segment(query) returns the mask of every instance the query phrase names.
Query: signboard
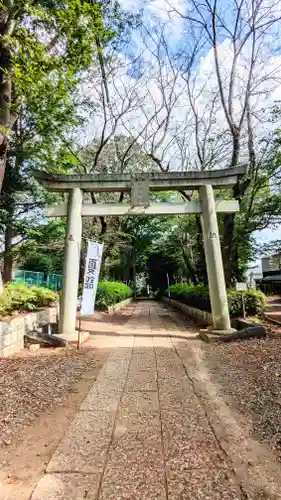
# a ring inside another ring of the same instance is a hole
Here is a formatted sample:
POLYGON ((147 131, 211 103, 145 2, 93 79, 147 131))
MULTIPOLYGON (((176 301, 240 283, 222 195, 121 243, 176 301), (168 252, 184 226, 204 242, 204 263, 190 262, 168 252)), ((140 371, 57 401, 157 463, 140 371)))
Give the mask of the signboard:
POLYGON ((94 313, 95 301, 98 283, 101 264, 103 249, 103 244, 98 243, 89 241, 88 244, 86 261, 85 268, 83 291, 81 305, 80 315, 89 315, 94 313))
POLYGON ((236 282, 235 286, 237 291, 247 291, 248 287, 247 288, 247 283, 243 282, 236 282))
POLYGON ((131 199, 131 203, 132 207, 135 207, 140 206, 145 207, 149 206, 149 178, 145 175, 144 174, 143 178, 138 178, 140 179, 134 178, 132 181, 131 199))

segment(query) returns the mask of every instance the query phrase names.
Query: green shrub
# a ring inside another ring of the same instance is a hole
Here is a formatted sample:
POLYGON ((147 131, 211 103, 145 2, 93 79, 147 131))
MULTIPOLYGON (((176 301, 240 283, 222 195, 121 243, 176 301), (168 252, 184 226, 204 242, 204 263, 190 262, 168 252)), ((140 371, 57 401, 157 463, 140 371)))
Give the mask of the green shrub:
POLYGON ((3 294, 0 297, 0 316, 4 316, 16 310, 23 311, 30 311, 40 307, 45 307, 50 305, 57 300, 57 294, 49 289, 45 288, 29 286, 22 283, 10 283, 5 285, 3 294))
MULTIPOLYGON (((245 308, 247 315, 258 315, 262 313, 266 304, 266 297, 261 291, 252 290, 241 292, 232 289, 228 291, 228 300, 230 315, 232 317, 238 317, 243 315, 242 296, 244 296, 245 308)), ((193 286, 195 285, 179 284, 175 284, 170 287, 170 291, 171 297, 188 305, 194 307, 207 311, 211 311, 211 306, 208 287, 201 285, 193 286)))
POLYGON ((115 304, 132 296, 132 289, 128 286, 121 282, 104 281, 99 283, 97 291, 96 302, 96 306, 102 309, 115 304))
POLYGON ((40 287, 34 287, 36 286, 32 287, 32 290, 34 294, 34 304, 38 307, 46 307, 57 300, 58 296, 59 295, 52 290, 48 288, 40 287))
MULTIPOLYGON (((35 308, 35 295, 32 288, 27 285, 23 283, 10 283, 5 286, 3 295, 7 294, 9 296, 11 305, 11 310, 31 310, 35 308)), ((0 299, 1 301, 1 296, 0 299)))
POLYGON ((266 304, 266 297, 261 291, 255 290, 250 290, 243 292, 239 292, 235 290, 228 290, 228 299, 230 314, 233 317, 239 317, 243 315, 242 296, 244 296, 245 310, 248 315, 260 315, 264 311, 266 304))

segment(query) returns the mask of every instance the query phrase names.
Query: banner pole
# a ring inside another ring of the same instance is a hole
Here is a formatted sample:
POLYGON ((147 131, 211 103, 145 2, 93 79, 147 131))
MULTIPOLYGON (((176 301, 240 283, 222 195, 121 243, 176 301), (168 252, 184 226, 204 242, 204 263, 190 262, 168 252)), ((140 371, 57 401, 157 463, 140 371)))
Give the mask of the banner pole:
POLYGON ((77 348, 78 351, 81 347, 81 310, 80 308, 79 314, 78 331, 77 348))
MULTIPOLYGON (((77 345, 77 349, 78 351, 81 347, 81 317, 82 299, 84 291, 84 276, 82 286, 80 304, 79 312, 78 325, 78 330, 77 345)), ((87 263, 87 250, 86 248, 86 253, 84 259, 84 275, 87 263)), ((86 241, 87 243, 90 241, 82 236, 81 239, 86 241)))

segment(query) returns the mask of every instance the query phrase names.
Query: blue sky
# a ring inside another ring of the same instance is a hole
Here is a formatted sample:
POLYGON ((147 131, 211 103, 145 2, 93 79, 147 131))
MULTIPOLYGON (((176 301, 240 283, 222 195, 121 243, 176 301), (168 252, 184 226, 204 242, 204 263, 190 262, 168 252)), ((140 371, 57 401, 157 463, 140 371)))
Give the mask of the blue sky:
MULTIPOLYGON (((137 136, 144 125, 146 120, 149 121, 155 108, 161 107, 162 97, 155 74, 159 70, 153 51, 153 43, 149 37, 144 41, 145 30, 136 30, 131 44, 120 55, 120 66, 109 80, 110 93, 113 101, 117 98, 116 111, 120 110, 120 103, 127 102, 129 96, 133 96, 133 106, 135 111, 123 116, 116 133, 137 136), (147 74, 137 83, 137 77, 145 67, 147 74), (131 64, 131 56, 139 58, 133 70, 131 64)), ((119 0, 122 7, 135 13, 142 7, 144 13, 143 17, 145 26, 150 28, 161 27, 164 31, 169 50, 172 54, 179 47, 184 48, 188 51, 188 45, 193 41, 191 33, 187 29, 185 23, 175 10, 183 11, 187 4, 187 0, 119 0)), ((181 156, 183 152, 183 145, 178 146, 172 139, 178 135, 178 131, 182 130, 180 138, 188 144, 187 159, 183 169, 194 168, 193 160, 196 155, 196 150, 193 130, 190 126, 190 108, 184 81, 180 73, 175 84, 176 104, 172 112, 167 135, 162 148, 167 147, 167 152, 163 158, 163 165, 170 163, 170 169, 182 169, 181 156)), ((199 115, 201 124, 208 126, 204 122, 210 108, 210 96, 212 91, 217 88, 217 82, 214 70, 214 55, 207 44, 197 59, 197 64, 193 70, 194 74, 194 89, 200 97, 196 101, 197 111, 199 115)), ((281 57, 269 42, 273 37, 268 39, 263 56, 263 63, 257 70, 257 79, 265 71, 277 71, 281 76, 281 57)), ((267 108, 276 100, 281 100, 281 84, 263 88, 263 94, 258 93, 252 105, 257 106, 258 113, 261 108, 267 108)), ((99 137, 103 116, 96 108, 94 116, 85 134, 85 144, 99 137)), ((212 126, 213 136, 219 136, 223 139, 226 134, 227 127, 221 107, 216 110, 212 126)), ((225 71, 229 71, 229 61, 232 57, 230 45, 226 37, 221 36, 219 48, 221 60, 225 71)), ((281 230, 276 230, 267 229, 255 234, 256 240, 261 243, 281 238, 281 230)), ((147 139, 164 116, 162 112, 157 118, 158 122, 152 119, 147 131, 146 137, 141 136, 139 141, 144 150, 148 150, 151 146, 151 139, 147 139)), ((179 71, 178 64, 172 56, 173 69, 164 58, 161 70, 164 74, 165 84, 172 78, 173 70, 179 71)), ((258 137, 262 137, 269 132, 269 123, 265 126, 257 121, 256 133, 258 137)), ((93 77, 89 83, 89 88, 84 88, 85 93, 91 93, 95 102, 99 94, 95 87, 93 77)), ((247 72, 247 50, 237 79, 243 81, 245 71, 247 72)), ((234 0, 218 0, 223 7, 233 4, 234 0)), ((225 163, 219 161, 219 168, 226 168, 229 160, 225 159, 225 163)), ((238 95, 234 103, 238 110, 240 105, 238 95)), ((162 154, 161 148, 157 153, 162 154)))
MULTIPOLYGON (((256 231, 254 234, 255 239, 258 244, 261 243, 261 244, 270 242, 281 238, 281 228, 279 227, 280 228, 274 230, 272 229, 265 229, 261 231, 256 231)), ((255 265, 258 267, 254 270, 261 273, 261 261, 259 258, 257 261, 253 263, 251 267, 255 265)))

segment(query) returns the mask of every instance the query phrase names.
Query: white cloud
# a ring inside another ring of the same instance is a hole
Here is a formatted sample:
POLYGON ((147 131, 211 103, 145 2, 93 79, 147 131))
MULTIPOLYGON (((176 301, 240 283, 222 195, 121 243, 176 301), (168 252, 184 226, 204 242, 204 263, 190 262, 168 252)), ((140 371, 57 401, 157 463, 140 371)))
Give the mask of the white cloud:
POLYGON ((159 23, 165 26, 166 33, 170 36, 170 41, 173 39, 178 39, 179 33, 181 33, 183 28, 183 19, 178 14, 178 12, 184 12, 186 5, 186 0, 146 0, 148 1, 140 0, 120 0, 120 6, 124 9, 135 13, 141 9, 143 9, 143 16, 145 23, 154 25, 159 23))
POLYGON ((152 12, 160 19, 167 20, 171 14, 171 11, 175 10, 180 12, 184 11, 186 4, 186 0, 152 0, 148 1, 140 0, 119 0, 120 5, 123 9, 136 12, 138 10, 143 9, 146 13, 152 12))
POLYGON ((177 12, 184 12, 186 5, 186 0, 153 0, 148 3, 148 9, 161 19, 165 21, 171 20, 173 18, 179 17, 177 12))
MULTIPOLYGON (((186 83, 172 55, 175 51, 175 44, 181 40, 184 28, 181 21, 176 25, 176 19, 181 19, 174 13, 171 18, 171 5, 182 11, 186 4, 186 0, 152 0, 148 2, 121 0, 122 7, 136 11, 140 7, 145 6, 145 21, 149 21, 149 16, 155 16, 160 24, 154 24, 150 36, 145 32, 135 34, 134 57, 140 56, 141 70, 130 71, 132 63, 121 53, 114 70, 107 79, 111 98, 111 117, 104 130, 110 135, 114 118, 128 107, 119 121, 115 133, 138 137, 138 142, 149 151, 152 146, 158 143, 157 155, 163 158, 164 165, 170 164, 170 169, 193 168, 198 165, 194 127, 194 118, 189 101, 186 83), (166 54, 160 53, 160 65, 157 56, 157 45, 152 40, 159 35, 159 27, 164 28, 164 34, 167 40, 167 47, 171 57, 170 62, 166 54), (171 110, 166 110, 169 99, 174 103, 171 110), (160 85, 165 88, 165 100, 160 85), (153 116, 157 110, 157 116, 153 116)), ((192 74, 192 89, 195 96, 195 108, 198 114, 199 126, 199 140, 202 142, 207 130, 209 134, 206 144, 206 158, 210 157, 220 148, 221 153, 216 160, 220 168, 227 167, 230 157, 230 149, 226 149, 229 141, 228 128, 218 90, 218 84, 215 71, 213 50, 204 52, 192 74), (213 111, 210 124, 210 115, 213 105, 213 111)), ((270 55, 268 47, 265 43, 260 51, 254 74, 255 91, 251 99, 251 104, 256 114, 254 118, 255 136, 261 138, 269 134, 275 125, 261 119, 264 114, 262 110, 271 107, 276 99, 281 99, 281 55, 270 55)), ((89 80, 83 87, 83 92, 96 106, 92 113, 87 127, 84 131, 83 142, 85 144, 94 138, 99 139, 104 119, 100 95, 100 76, 97 70, 91 74, 89 80)), ((238 60, 233 97, 234 115, 239 122, 244 104, 244 96, 249 73, 250 45, 246 44, 238 60)), ((218 47, 223 85, 226 92, 226 102, 233 56, 231 44, 226 38, 218 47)), ((241 160, 245 159, 242 147, 241 160)), ((216 164, 213 160, 212 167, 216 164)))
MULTIPOLYGON (((188 98, 186 83, 180 73, 173 75, 171 67, 163 65, 161 69, 162 83, 159 77, 159 69, 156 65, 153 55, 149 52, 145 58, 146 70, 140 79, 132 78, 126 70, 129 63, 124 57, 120 55, 118 68, 113 72, 108 81, 112 105, 110 110, 115 117, 127 108, 119 122, 116 130, 117 134, 131 135, 135 137, 139 135, 138 141, 149 151, 154 143, 162 142, 156 150, 158 155, 163 157, 164 165, 170 162, 170 168, 182 168, 183 157, 187 151, 193 161, 193 168, 196 164, 196 154, 194 130, 194 120, 188 98), (160 84, 165 88, 165 96, 166 102, 170 99, 173 104, 171 110, 166 109, 160 84), (170 112, 168 125, 166 119, 170 112), (155 117, 155 110, 159 111, 155 117)), ((194 94, 198 96, 195 103, 200 123, 200 134, 201 140, 208 126, 212 100, 212 96, 217 89, 217 82, 214 70, 213 55, 211 51, 202 58, 194 76, 194 94)), ((101 108, 99 91, 100 77, 96 72, 83 88, 83 94, 89 96, 94 104, 99 100, 99 105, 92 114, 84 138, 84 143, 89 142, 93 137, 100 138, 103 121, 103 113, 101 108)), ((271 80, 266 83, 262 82, 258 88, 260 92, 252 102, 259 116, 260 110, 273 104, 274 100, 281 95, 281 87, 271 80)), ((217 94, 210 130, 210 138, 217 136, 216 140, 222 147, 226 137, 227 125, 219 97, 217 94)), ((242 102, 238 91, 244 88, 247 74, 247 68, 241 65, 235 91, 234 106, 235 113, 238 120, 241 114, 242 102)), ((230 67, 229 49, 226 44, 221 44, 220 52, 225 75, 229 75, 230 67)), ((277 73, 281 65, 281 56, 277 56, 268 60, 267 65, 263 70, 272 73, 277 73)), ((260 123, 256 118, 255 123, 255 135, 261 137, 269 132, 272 125, 260 123)), ((221 168, 226 166, 230 155, 226 155, 223 160, 219 155, 218 159, 221 168)), ((105 132, 110 133, 112 126, 112 120, 108 120, 105 132)), ((207 149, 207 154, 212 155, 212 142, 207 149)), ((227 87, 228 80, 226 76, 224 85, 227 87)))

